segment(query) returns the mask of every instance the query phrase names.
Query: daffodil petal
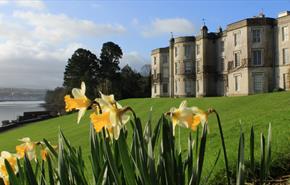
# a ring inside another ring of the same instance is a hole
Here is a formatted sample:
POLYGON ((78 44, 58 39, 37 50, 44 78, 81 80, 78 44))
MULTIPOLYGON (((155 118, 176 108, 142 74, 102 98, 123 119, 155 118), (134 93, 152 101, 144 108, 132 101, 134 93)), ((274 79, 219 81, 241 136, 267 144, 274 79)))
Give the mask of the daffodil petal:
POLYGON ((124 113, 121 117, 122 121, 123 126, 125 124, 130 120, 130 116, 125 114, 124 113))
POLYGON ((121 129, 119 125, 115 125, 117 126, 113 127, 113 135, 115 140, 117 140, 119 138, 120 132, 121 129))
POLYGON ((74 98, 83 98, 84 96, 84 94, 82 94, 82 90, 77 88, 73 88, 72 90, 72 94, 74 98))
POLYGON ((114 95, 105 95, 101 92, 100 91, 101 96, 101 100, 102 99, 107 102, 111 104, 114 104, 116 102, 114 98, 114 95))
POLYGON ((21 139, 18 140, 25 143, 31 142, 31 139, 29 137, 25 137, 21 139))
POLYGON ((183 101, 182 101, 179 107, 179 109, 183 109, 183 108, 187 107, 187 101, 185 100, 183 101))
POLYGON ((77 121, 78 125, 81 119, 84 115, 86 111, 86 108, 80 108, 78 114, 78 115, 77 121))
POLYGON ((82 82, 81 85, 80 93, 83 95, 85 95, 86 90, 86 86, 84 82, 82 82))
POLYGON ((114 126, 118 125, 118 120, 116 112, 111 111, 110 114, 110 121, 112 125, 112 127, 116 127, 114 126))
POLYGON ((11 156, 11 154, 10 153, 6 151, 2 151, 1 153, 1 157, 6 158, 12 157, 11 156))

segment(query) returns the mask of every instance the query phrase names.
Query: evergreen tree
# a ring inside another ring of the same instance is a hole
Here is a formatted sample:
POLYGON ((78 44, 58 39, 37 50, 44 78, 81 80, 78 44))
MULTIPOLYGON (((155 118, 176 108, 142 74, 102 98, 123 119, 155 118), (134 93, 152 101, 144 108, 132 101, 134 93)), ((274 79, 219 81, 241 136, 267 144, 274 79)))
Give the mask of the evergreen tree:
POLYGON ((66 66, 64 74, 64 81, 63 85, 69 90, 73 89, 71 88, 79 87, 81 83, 81 81, 85 81, 87 88, 87 92, 86 93, 88 97, 92 98, 96 96, 97 94, 97 86, 99 81, 98 79, 100 75, 100 62, 96 55, 91 52, 90 51, 85 49, 79 48, 74 53, 70 59, 68 59, 68 63, 66 66))
POLYGON ((141 83, 142 79, 142 76, 131 68, 129 65, 127 65, 123 67, 121 71, 121 83, 120 81, 121 87, 122 97, 123 99, 130 98, 140 97, 142 93, 141 83))
POLYGON ((45 98, 45 102, 44 107, 46 110, 51 112, 51 114, 56 115, 61 115, 65 113, 65 108, 64 99, 63 101, 64 96, 68 93, 66 89, 62 87, 58 87, 53 90, 48 90, 46 93, 45 98))
POLYGON ((116 44, 112 42, 108 42, 104 43, 101 50, 100 59, 100 64, 101 78, 102 82, 100 87, 99 88, 102 92, 107 94, 111 93, 115 93, 119 91, 120 90, 116 88, 114 81, 119 78, 118 77, 119 75, 117 74, 120 69, 119 64, 123 54, 121 48, 116 44))

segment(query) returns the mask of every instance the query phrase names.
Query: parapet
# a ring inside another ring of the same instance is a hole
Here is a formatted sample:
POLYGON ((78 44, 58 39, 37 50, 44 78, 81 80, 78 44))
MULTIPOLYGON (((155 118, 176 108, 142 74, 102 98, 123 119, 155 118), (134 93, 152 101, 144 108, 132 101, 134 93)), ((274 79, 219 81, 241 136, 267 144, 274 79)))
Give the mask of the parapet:
POLYGON ((157 48, 151 51, 151 55, 153 55, 159 53, 169 53, 169 47, 165 47, 161 48, 157 48))
POLYGON ((195 36, 184 36, 182 37, 178 37, 174 39, 174 43, 178 43, 189 42, 194 42, 195 40, 195 36))

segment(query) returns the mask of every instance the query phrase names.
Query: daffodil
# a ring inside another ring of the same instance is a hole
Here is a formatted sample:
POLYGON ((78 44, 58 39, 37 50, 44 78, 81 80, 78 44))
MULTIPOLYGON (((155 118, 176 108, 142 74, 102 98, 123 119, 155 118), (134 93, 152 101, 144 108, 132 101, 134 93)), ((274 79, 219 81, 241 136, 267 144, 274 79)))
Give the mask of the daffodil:
POLYGON ((190 128, 193 130, 196 130, 196 127, 200 124, 201 124, 203 128, 204 126, 204 124, 208 122, 208 115, 209 113, 200 109, 196 107, 191 107, 192 111, 194 115, 193 117, 193 121, 191 125, 190 124, 190 128))
POLYGON ((22 142, 23 142, 23 143, 17 146, 16 145, 16 150, 18 158, 23 158, 25 154, 26 154, 29 160, 36 159, 35 144, 36 143, 32 142, 30 138, 26 137, 18 140, 22 142))
POLYGON ((81 87, 80 89, 76 88, 72 89, 72 93, 73 97, 72 99, 70 95, 66 95, 64 98, 65 104, 66 104, 65 109, 67 112, 74 110, 74 109, 79 110, 78 115, 77 123, 79 123, 81 118, 84 116, 86 109, 90 106, 91 102, 86 96, 85 94, 86 90, 86 87, 84 82, 81 83, 81 87))
POLYGON ((1 153, 0 160, 0 178, 2 178, 5 184, 6 185, 10 184, 9 183, 9 177, 5 164, 5 159, 7 160, 15 174, 18 173, 17 158, 15 154, 12 154, 6 151, 2 151, 1 153))
POLYGON ((130 117, 130 116, 125 113, 130 109, 127 107, 123 107, 118 103, 114 100, 114 95, 105 95, 101 93, 101 98, 96 100, 100 105, 102 110, 102 114, 92 113, 90 117, 93 125, 96 131, 97 132, 101 132, 102 128, 106 128, 110 135, 111 135, 116 139, 120 138, 119 137, 120 131, 123 126, 129 121, 130 117))
MULTIPOLYGON (((49 154, 50 149, 48 148, 44 142, 41 141, 36 144, 41 146, 40 155, 42 160, 45 161, 47 160, 47 157, 49 154)), ((51 145, 50 142, 49 143, 53 150, 54 148, 54 150, 58 147, 55 145, 51 145)))
POLYGON ((179 107, 180 108, 174 108, 176 107, 171 108, 169 112, 167 114, 171 116, 173 127, 173 134, 175 134, 175 129, 176 125, 179 125, 184 127, 189 128, 193 130, 196 130, 197 126, 200 124, 204 125, 207 121, 207 113, 196 107, 187 107, 187 103, 184 99, 184 101, 182 101, 179 107))

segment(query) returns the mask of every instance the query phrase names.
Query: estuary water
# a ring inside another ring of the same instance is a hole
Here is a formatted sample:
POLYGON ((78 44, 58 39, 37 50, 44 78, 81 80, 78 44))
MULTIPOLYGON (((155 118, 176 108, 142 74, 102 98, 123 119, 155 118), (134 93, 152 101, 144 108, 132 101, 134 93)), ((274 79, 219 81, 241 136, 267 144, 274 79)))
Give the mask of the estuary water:
POLYGON ((3 101, 5 102, 0 102, 0 126, 2 125, 2 121, 5 120, 13 120, 17 119, 18 116, 23 115, 23 112, 36 111, 42 111, 45 109, 40 105, 44 103, 44 101, 3 101))

